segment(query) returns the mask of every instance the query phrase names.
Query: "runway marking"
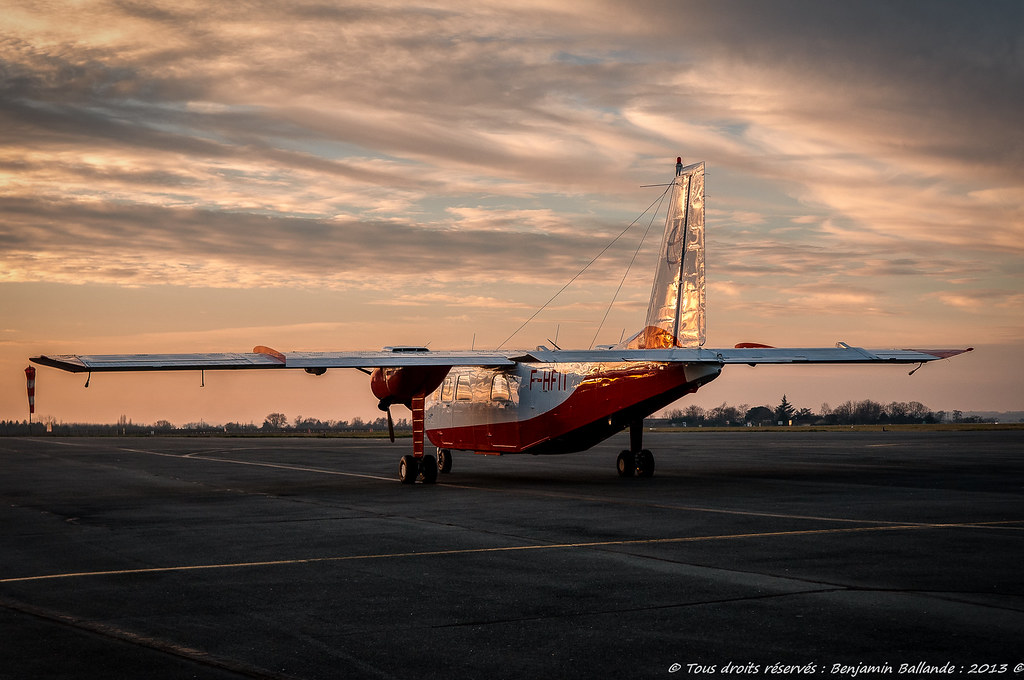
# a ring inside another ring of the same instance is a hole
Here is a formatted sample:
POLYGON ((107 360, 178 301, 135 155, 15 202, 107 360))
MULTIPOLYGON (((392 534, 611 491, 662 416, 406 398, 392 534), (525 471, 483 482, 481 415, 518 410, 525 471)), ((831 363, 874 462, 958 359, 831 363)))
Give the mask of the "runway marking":
POLYGON ((310 472, 340 476, 363 478, 394 482, 396 478, 378 476, 359 473, 355 473, 294 465, 269 463, 253 461, 243 461, 204 455, 200 452, 194 452, 190 454, 177 454, 120 447, 116 450, 181 459, 196 460, 227 463, 288 470, 310 472))
MULTIPOLYGON (((122 447, 117 447, 113 450, 189 460, 200 460, 289 470, 311 472, 331 475, 362 478, 393 482, 396 478, 315 468, 293 465, 268 463, 220 458, 205 455, 200 451, 184 454, 168 453, 141 449, 122 447)), ((90 445, 72 442, 49 441, 46 443, 67 446, 87 447, 90 445)), ((220 451, 233 451, 241 449, 220 449, 220 451)))
POLYGON ((619 498, 555 492, 547 492, 516 488, 502 489, 445 482, 438 482, 439 486, 492 492, 497 493, 528 495, 553 498, 652 508, 717 514, 802 520, 825 521, 840 523, 880 525, 911 525, 932 526, 932 523, 871 519, 863 519, 757 511, 750 511, 650 502, 629 498, 619 498))
MULTIPOLYGON (((914 523, 867 519, 858 519, 747 511, 666 504, 639 502, 632 499, 621 499, 552 492, 539 492, 526 489, 495 489, 487 487, 445 482, 439 482, 437 486, 492 492, 539 496, 656 508, 733 515, 821 521, 831 521, 840 523, 905 525, 913 525, 914 523)), ((166 457, 217 462, 324 474, 377 480, 394 483, 395 478, 286 464, 279 464, 205 456, 198 452, 187 454, 177 454, 122 447, 116 450, 166 457)), ((922 526, 929 526, 926 522, 922 526)))
MULTIPOLYGON (((528 489, 501 489, 448 482, 438 482, 436 486, 500 493, 527 495, 654 508, 718 514, 803 520, 824 521, 853 524, 924 526, 934 526, 928 523, 918 523, 871 519, 860 519, 725 509, 660 503, 650 503, 629 499, 551 492, 541 492, 528 489)), ((201 451, 184 454, 177 454, 117 446, 116 450, 165 457, 226 463, 323 474, 376 480, 394 483, 396 478, 286 464, 280 464, 222 458, 203 455, 201 451)), ((53 441, 49 443, 71 446, 89 446, 86 444, 53 441)), ((223 451, 236 451, 242 449, 219 449, 223 451)), ((250 447, 245 450, 257 450, 250 447)))
POLYGON ((117 576, 255 567, 284 566, 323 563, 386 559, 464 555, 525 551, 556 550, 684 543, 742 539, 888 531, 954 528, 980 528, 1006 524, 1021 524, 1024 520, 1005 520, 1000 521, 973 523, 946 523, 887 525, 867 527, 823 529, 682 537, 600 541, 587 542, 459 549, 357 555, 213 564, 65 573, 0 579, 0 584, 30 582, 98 576, 117 576))

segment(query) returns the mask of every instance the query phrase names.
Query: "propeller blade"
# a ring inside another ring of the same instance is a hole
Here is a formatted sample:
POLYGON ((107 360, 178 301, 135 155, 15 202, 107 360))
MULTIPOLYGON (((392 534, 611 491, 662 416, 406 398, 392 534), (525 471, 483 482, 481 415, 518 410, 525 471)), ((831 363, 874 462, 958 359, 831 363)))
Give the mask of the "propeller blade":
POLYGON ((395 437, 394 424, 391 412, 389 407, 387 410, 387 420, 390 440, 393 444, 395 441, 395 437))

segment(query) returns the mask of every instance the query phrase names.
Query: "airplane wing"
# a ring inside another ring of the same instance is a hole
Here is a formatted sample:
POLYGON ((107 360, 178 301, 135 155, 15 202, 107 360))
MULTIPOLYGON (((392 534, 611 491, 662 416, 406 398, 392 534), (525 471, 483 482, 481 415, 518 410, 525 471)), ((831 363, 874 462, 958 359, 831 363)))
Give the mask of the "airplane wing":
POLYGON ((310 372, 320 372, 329 368, 363 368, 417 366, 509 366, 517 363, 509 356, 516 353, 477 351, 447 352, 408 347, 390 347, 379 351, 324 352, 296 352, 282 353, 259 345, 250 353, 129 354, 105 355, 43 355, 29 359, 34 363, 71 372, 113 372, 136 371, 252 369, 304 369, 310 372))
POLYGON ((647 362, 730 364, 835 364, 858 363, 906 364, 922 363, 955 356, 973 349, 865 349, 841 343, 832 348, 777 348, 771 347, 635 349, 553 350, 543 347, 526 352, 474 351, 434 351, 416 347, 391 347, 378 351, 327 352, 295 352, 283 353, 260 346, 250 353, 134 354, 104 355, 46 355, 30 358, 34 363, 76 373, 87 372, 249 369, 304 369, 310 372, 321 372, 329 368, 396 368, 406 366, 511 366, 517 363, 647 362))
POLYGON ((865 349, 840 343, 834 348, 785 348, 744 346, 718 349, 694 348, 641 349, 551 350, 543 347, 526 353, 518 360, 548 363, 561 363, 607 361, 649 361, 673 363, 706 363, 729 364, 836 364, 859 363, 908 364, 928 362, 955 356, 974 349, 865 349))

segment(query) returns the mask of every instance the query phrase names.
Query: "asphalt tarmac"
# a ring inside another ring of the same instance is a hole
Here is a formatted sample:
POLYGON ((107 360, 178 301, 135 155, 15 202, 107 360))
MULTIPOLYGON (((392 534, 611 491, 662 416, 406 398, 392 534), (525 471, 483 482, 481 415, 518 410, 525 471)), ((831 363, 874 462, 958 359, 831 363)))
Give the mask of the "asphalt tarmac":
POLYGON ((455 455, 453 472, 434 485, 402 486, 396 480, 398 461, 410 442, 344 439, 0 438, 0 678, 658 678, 703 677, 814 675, 821 677, 935 677, 941 667, 963 676, 1024 677, 1024 431, 820 433, 796 432, 648 434, 644 444, 656 453, 655 478, 619 479, 613 467, 625 435, 585 453, 560 457, 455 455))

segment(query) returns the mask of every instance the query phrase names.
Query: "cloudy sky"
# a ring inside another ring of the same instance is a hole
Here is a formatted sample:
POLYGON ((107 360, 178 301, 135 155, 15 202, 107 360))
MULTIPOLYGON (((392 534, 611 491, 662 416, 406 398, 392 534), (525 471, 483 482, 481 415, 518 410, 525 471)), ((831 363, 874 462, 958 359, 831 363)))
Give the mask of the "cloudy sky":
MULTIPOLYGON (((783 346, 978 347, 972 355, 927 366, 911 378, 903 368, 733 368, 689 400, 693 404, 777 403, 783 393, 801 408, 856 399, 919 400, 934 409, 1024 409, 1021 347, 1024 336, 1024 4, 1017 2, 470 2, 88 2, 5 1, 0 17, 0 420, 26 417, 23 369, 33 354, 249 350, 258 343, 284 350, 372 349, 391 344, 426 344, 435 349, 496 346, 655 200, 677 157, 707 162, 708 347, 754 341, 783 346)), ((324 377, 227 373, 193 374, 96 375, 86 391, 83 377, 40 369, 36 414, 74 421, 262 422, 269 411, 323 418, 376 417, 375 402, 359 372, 331 371, 324 377)), ((646 240, 604 325, 597 329, 647 225, 645 217, 507 346, 531 347, 557 337, 563 348, 615 341, 642 325, 660 232, 646 240)))

